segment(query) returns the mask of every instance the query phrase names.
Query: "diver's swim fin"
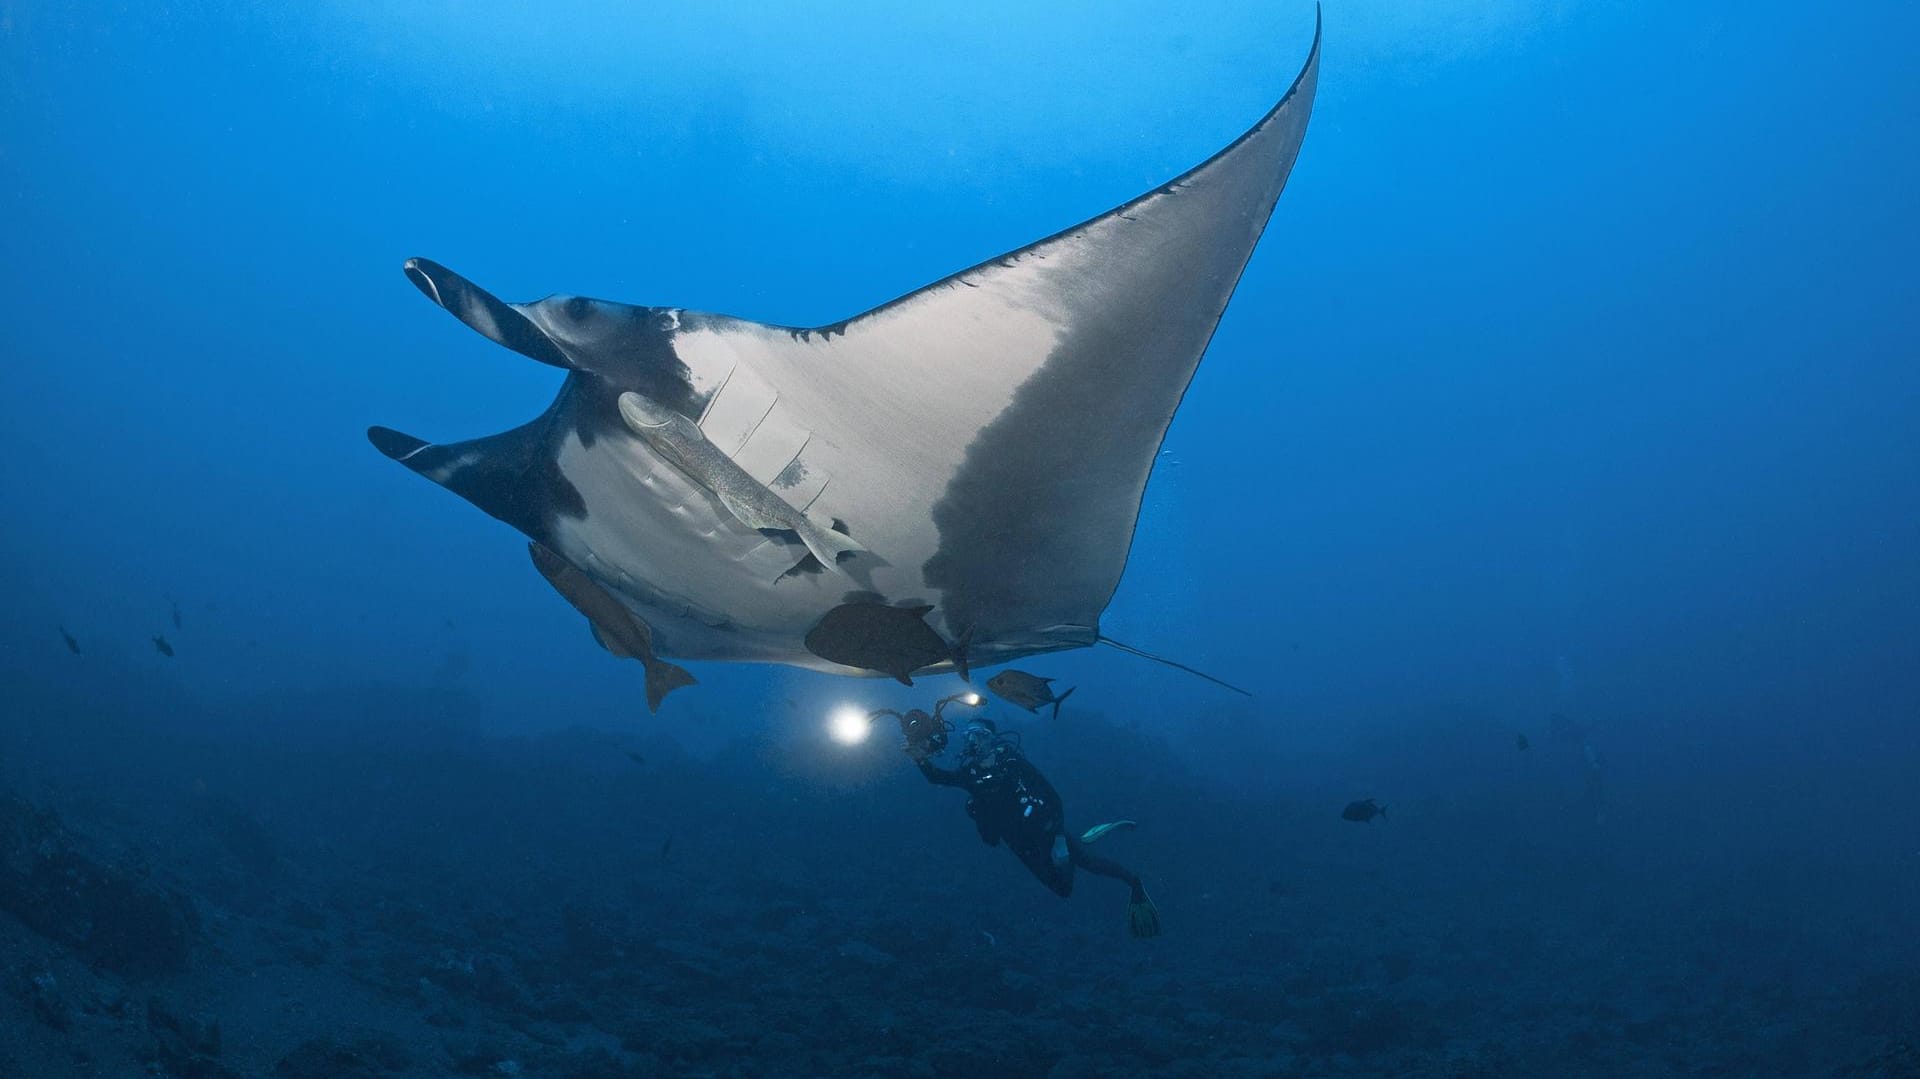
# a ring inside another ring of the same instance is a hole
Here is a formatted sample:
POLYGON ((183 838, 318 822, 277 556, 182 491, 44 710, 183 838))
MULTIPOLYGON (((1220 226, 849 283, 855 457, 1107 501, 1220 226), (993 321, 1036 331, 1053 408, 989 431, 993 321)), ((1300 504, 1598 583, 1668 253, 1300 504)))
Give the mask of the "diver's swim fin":
POLYGON ((1111 832, 1118 830, 1130 831, 1137 827, 1137 822, 1124 819, 1095 825, 1084 832, 1080 838, 1081 844, 1090 844, 1098 840, 1111 832))
POLYGON ((1137 883, 1133 885, 1128 910, 1129 932, 1132 937, 1143 939, 1160 936, 1161 928, 1157 909, 1146 892, 1143 885, 1137 883))

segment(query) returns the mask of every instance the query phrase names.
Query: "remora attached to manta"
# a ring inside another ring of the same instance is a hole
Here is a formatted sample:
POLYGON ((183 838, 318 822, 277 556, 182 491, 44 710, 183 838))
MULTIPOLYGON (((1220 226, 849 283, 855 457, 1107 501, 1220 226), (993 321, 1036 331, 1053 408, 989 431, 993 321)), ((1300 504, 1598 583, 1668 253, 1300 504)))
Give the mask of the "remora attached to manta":
POLYGON ((489 437, 437 446, 380 426, 367 432, 376 448, 517 529, 578 574, 547 562, 541 570, 595 624, 596 636, 660 671, 656 657, 778 663, 846 674, 963 670, 1101 642, 1099 619, 1121 579, 1146 483, 1164 434, 1281 192, 1301 146, 1318 79, 1319 17, 1306 63, 1281 101, 1244 135, 1188 173, 1105 214, 834 325, 795 329, 705 313, 565 296, 507 304, 433 261, 410 259, 404 270, 421 292, 488 339, 567 372, 555 401, 532 423, 489 437), (603 624, 610 599, 641 627, 603 624))

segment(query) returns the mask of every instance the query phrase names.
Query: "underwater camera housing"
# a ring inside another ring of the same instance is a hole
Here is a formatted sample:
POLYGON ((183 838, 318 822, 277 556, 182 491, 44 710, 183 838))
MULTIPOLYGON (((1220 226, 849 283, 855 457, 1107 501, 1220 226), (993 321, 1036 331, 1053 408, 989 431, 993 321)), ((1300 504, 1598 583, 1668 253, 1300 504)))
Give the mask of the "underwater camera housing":
POLYGON ((918 755, 928 756, 940 754, 947 746, 952 725, 945 720, 918 709, 911 709, 899 717, 900 727, 909 747, 918 755))
POLYGON ((963 692, 945 697, 936 702, 932 714, 919 709, 910 709, 904 714, 888 709, 871 712, 871 720, 888 714, 897 718, 908 749, 917 757, 937 755, 946 749, 953 724, 944 717, 945 708, 955 704, 976 708, 985 703, 977 693, 963 692))

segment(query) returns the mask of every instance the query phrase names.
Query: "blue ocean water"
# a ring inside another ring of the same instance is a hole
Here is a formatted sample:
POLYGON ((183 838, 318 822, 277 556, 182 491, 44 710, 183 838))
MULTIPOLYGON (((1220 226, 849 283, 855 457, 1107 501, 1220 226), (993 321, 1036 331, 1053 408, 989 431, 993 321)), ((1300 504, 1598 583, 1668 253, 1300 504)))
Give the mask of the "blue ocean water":
POLYGON ((689 662, 700 681, 648 715, 637 666, 611 660, 528 564, 520 536, 369 448, 369 423, 452 442, 523 424, 549 403, 562 375, 483 340, 422 300, 399 267, 424 255, 515 301, 564 292, 804 326, 834 322, 1089 217, 1169 180, 1234 139, 1284 93, 1313 40, 1310 3, 633 6, 614 3, 0 4, 0 308, 11 382, 0 402, 0 574, 0 1075, 1920 1075, 1920 345, 1918 83, 1906 56, 1920 16, 1910 5, 1327 2, 1318 97, 1299 162, 1164 442, 1105 631, 1254 690, 1251 698, 1105 648, 1020 661, 1076 693, 1056 719, 989 703, 1084 825, 1125 816, 1140 827, 1099 841, 1153 890, 1164 934, 1128 939, 1125 887, 1085 875, 1064 904, 976 835, 959 793, 923 784, 889 728, 850 746, 827 735, 835 710, 922 707, 961 684, 944 675, 906 687, 769 666, 689 662), (1370 797, 1389 813, 1362 825, 1340 810, 1370 797))

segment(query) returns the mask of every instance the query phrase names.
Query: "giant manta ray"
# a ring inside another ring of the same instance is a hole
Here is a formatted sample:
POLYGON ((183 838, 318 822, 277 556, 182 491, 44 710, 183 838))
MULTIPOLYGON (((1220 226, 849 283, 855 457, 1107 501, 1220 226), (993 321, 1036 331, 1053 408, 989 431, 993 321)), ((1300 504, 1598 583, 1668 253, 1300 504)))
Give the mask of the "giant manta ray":
POLYGON ((1146 484, 1164 434, 1297 159, 1316 89, 1320 50, 1319 21, 1305 66, 1277 105, 1233 143, 1177 179, 1083 223, 830 326, 792 328, 676 308, 635 306, 572 296, 509 304, 425 258, 406 262, 406 275, 431 300, 492 341, 568 373, 554 402, 533 422, 494 436, 436 446, 381 426, 368 430, 375 447, 527 535, 536 567, 589 621, 605 648, 646 664, 649 706, 693 678, 666 658, 782 663, 849 675, 957 671, 1105 641, 1098 624, 1121 579, 1146 484))

